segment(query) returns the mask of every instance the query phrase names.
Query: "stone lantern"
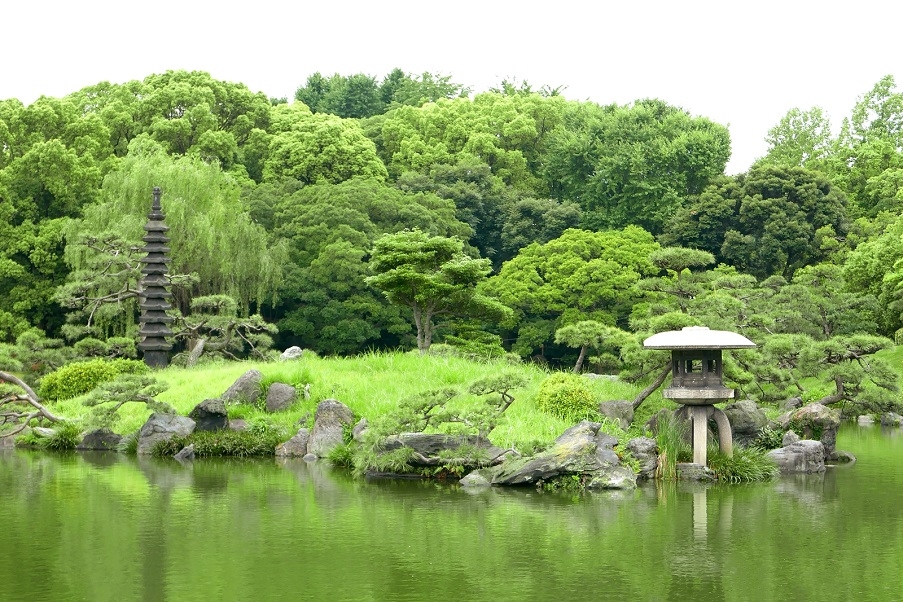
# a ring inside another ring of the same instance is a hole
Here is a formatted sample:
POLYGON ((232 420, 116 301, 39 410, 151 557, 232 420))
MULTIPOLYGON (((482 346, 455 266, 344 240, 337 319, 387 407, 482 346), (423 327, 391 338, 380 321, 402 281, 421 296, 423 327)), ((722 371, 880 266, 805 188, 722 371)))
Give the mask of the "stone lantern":
POLYGON ((722 380, 723 370, 722 349, 755 348, 755 344, 744 336, 730 331, 711 330, 707 327, 693 326, 677 331, 662 332, 645 339, 643 344, 646 349, 672 350, 672 385, 663 391, 663 397, 683 405, 692 423, 693 443, 693 463, 706 466, 707 424, 710 417, 717 423, 720 450, 728 456, 732 456, 732 436, 729 422, 723 411, 714 407, 714 404, 734 397, 734 390, 725 387, 722 380))
POLYGON ((169 363, 169 355, 172 345, 166 338, 172 335, 169 324, 174 320, 165 313, 171 306, 168 300, 172 295, 167 289, 168 281, 166 277, 170 260, 168 256, 169 248, 165 245, 170 239, 165 235, 169 228, 164 223, 165 218, 161 206, 161 189, 156 186, 153 190, 151 211, 148 215, 148 222, 144 227, 146 234, 142 239, 145 243, 144 249, 147 255, 140 260, 143 265, 142 272, 139 321, 141 325, 139 333, 141 340, 137 347, 142 351, 145 364, 153 368, 165 368, 169 363))

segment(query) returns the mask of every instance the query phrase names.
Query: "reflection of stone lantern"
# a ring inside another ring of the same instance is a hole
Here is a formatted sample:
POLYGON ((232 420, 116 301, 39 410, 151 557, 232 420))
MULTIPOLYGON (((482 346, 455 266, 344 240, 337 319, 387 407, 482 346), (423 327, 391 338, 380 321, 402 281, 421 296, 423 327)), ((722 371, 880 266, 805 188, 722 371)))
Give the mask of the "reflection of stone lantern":
POLYGON ((712 405, 734 397, 734 390, 724 387, 722 380, 723 368, 722 349, 755 348, 755 343, 735 332, 711 330, 706 327, 684 327, 681 331, 669 331, 656 334, 644 340, 643 346, 648 349, 672 350, 672 384, 663 393, 663 397, 684 405, 693 425, 693 462, 704 466, 706 462, 707 422, 711 416, 717 424, 720 450, 728 456, 732 455, 732 438, 730 425, 724 412, 712 405))

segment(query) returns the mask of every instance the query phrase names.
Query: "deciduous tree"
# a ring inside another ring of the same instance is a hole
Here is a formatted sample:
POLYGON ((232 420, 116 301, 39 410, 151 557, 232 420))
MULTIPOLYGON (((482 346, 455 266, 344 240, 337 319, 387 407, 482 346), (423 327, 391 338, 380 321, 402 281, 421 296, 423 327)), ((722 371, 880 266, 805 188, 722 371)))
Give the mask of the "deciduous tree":
POLYGON ((458 239, 428 235, 420 230, 406 230, 395 234, 389 234, 377 239, 371 254, 370 264, 373 275, 367 278, 367 283, 381 290, 391 302, 411 309, 417 331, 417 344, 421 353, 426 352, 431 345, 435 319, 452 315, 465 316, 486 315, 500 320, 511 312, 497 301, 476 291, 476 285, 488 275, 491 269, 489 260, 472 258, 463 253, 463 243, 458 239))

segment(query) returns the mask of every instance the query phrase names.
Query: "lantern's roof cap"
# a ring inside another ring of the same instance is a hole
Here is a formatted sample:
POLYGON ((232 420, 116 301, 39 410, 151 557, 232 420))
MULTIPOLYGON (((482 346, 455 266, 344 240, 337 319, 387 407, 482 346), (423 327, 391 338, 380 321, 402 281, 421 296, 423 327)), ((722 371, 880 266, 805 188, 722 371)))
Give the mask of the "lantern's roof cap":
POLYGON ((644 339, 643 346, 649 349, 670 349, 674 350, 687 349, 727 349, 750 348, 756 347, 755 343, 740 334, 729 331, 711 330, 707 327, 697 326, 690 326, 678 331, 661 332, 644 339))

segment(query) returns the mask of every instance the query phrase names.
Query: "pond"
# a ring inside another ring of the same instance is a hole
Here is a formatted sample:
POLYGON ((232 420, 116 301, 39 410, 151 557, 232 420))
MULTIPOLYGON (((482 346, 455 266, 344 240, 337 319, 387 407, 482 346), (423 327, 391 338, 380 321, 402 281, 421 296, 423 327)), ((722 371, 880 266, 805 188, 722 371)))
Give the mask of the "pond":
POLYGON ((191 464, 97 453, 57 455, 20 450, 0 451, 0 599, 17 601, 194 600, 439 600, 776 600, 780 599, 893 600, 903 596, 903 431, 848 425, 841 432, 837 446, 858 456, 856 465, 830 468, 826 474, 788 477, 766 484, 704 487, 683 483, 650 483, 633 492, 609 492, 579 495, 496 488, 472 492, 453 485, 433 482, 356 480, 322 463, 269 459, 265 461, 198 460, 191 464))

